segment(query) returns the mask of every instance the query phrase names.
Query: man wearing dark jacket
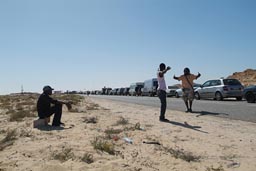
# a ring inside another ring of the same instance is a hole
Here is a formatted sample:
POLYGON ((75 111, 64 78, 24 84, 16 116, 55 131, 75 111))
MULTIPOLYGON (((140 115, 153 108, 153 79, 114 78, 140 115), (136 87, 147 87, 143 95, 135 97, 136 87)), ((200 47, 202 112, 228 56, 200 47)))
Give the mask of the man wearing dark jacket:
POLYGON ((70 108, 70 103, 56 100, 50 97, 51 94, 52 96, 52 90, 55 90, 49 86, 45 86, 43 89, 43 93, 40 96, 37 102, 37 107, 38 115, 40 119, 44 119, 49 117, 54 114, 53 123, 52 121, 52 126, 58 126, 63 125, 65 124, 61 122, 62 110, 62 106, 63 104, 67 105, 68 108, 70 108))

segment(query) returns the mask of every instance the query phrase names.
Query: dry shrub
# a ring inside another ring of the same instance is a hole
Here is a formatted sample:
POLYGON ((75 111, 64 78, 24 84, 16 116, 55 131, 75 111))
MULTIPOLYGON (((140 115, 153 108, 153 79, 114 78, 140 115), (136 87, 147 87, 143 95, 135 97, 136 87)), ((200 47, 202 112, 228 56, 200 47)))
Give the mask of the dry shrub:
POLYGON ((96 124, 98 122, 98 118, 96 117, 84 117, 83 119, 85 120, 83 122, 87 123, 91 123, 96 124))
POLYGON ((220 167, 214 168, 212 165, 211 167, 207 167, 206 171, 224 171, 223 166, 218 166, 220 167))
POLYGON ((22 128, 20 131, 20 137, 33 137, 33 134, 32 129, 30 129, 22 128))
POLYGON ((6 147, 13 145, 14 142, 17 138, 17 134, 15 129, 13 130, 9 130, 8 128, 7 132, 7 136, 6 134, 5 138, 0 141, 0 151, 4 150, 6 147))
POLYGON ((4 143, 15 140, 17 136, 17 134, 16 129, 12 130, 9 130, 8 128, 7 133, 7 134, 5 138, 0 141, 0 143, 4 143))
POLYGON ((112 129, 108 129, 104 131, 106 134, 119 134, 124 131, 121 129, 116 129, 110 128, 112 129))
POLYGON ((171 155, 177 159, 181 159, 187 162, 197 162, 201 159, 199 158, 201 157, 193 155, 191 152, 185 152, 185 151, 181 149, 177 149, 169 148, 171 149, 167 149, 167 150, 171 155))
POLYGON ((124 130, 125 131, 131 131, 140 130, 144 130, 144 128, 141 128, 139 121, 138 123, 137 123, 134 125, 129 127, 125 127, 124 130))
POLYGON ((26 111, 23 110, 19 111, 13 111, 10 116, 10 120, 11 122, 16 121, 21 121, 24 119, 22 118, 29 117, 33 117, 37 116, 33 113, 30 112, 32 111, 26 111))
POLYGON ((89 103, 86 108, 88 110, 99 110, 99 107, 101 107, 97 104, 93 103, 89 103))
POLYGON ((106 152, 111 155, 114 155, 115 153, 114 145, 111 143, 103 139, 103 137, 96 137, 91 143, 96 151, 97 150, 98 150, 102 152, 106 152))
POLYGON ((124 131, 121 129, 116 129, 110 128, 112 129, 108 129, 104 131, 106 135, 105 136, 106 139, 116 139, 116 140, 120 138, 116 135, 119 134, 124 131))
POLYGON ((71 94, 65 94, 63 95, 53 95, 53 97, 59 100, 64 101, 68 101, 72 103, 73 105, 77 105, 84 100, 84 97, 79 95, 71 94))
POLYGON ((82 161, 88 164, 90 164, 94 162, 93 155, 88 153, 85 153, 81 159, 82 161))
POLYGON ((52 154, 53 159, 58 160, 62 162, 64 162, 70 159, 74 159, 75 157, 74 153, 73 153, 71 148, 62 148, 61 152, 54 151, 52 154))
POLYGON ((128 119, 126 119, 122 117, 121 116, 117 122, 116 122, 115 126, 122 125, 127 125, 129 123, 128 119))

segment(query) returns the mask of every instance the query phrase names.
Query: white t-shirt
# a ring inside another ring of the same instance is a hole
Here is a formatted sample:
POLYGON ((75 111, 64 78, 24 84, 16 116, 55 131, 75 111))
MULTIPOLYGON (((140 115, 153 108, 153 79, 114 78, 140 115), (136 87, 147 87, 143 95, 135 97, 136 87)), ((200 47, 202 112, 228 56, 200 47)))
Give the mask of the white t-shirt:
POLYGON ((161 71, 158 71, 157 74, 158 86, 158 90, 161 90, 166 91, 167 87, 166 89, 166 84, 164 76, 162 77, 159 76, 159 73, 161 73, 161 71))

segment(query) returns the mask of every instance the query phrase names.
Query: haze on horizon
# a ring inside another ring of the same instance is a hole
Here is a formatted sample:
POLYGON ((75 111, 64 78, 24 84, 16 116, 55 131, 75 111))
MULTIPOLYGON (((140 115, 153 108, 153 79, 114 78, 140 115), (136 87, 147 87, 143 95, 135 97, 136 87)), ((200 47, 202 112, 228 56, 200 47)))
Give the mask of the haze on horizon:
POLYGON ((256 57, 256 1, 252 0, 213 0, 160 0, 131 0, 127 1, 113 0, 76 0, 70 1, 66 0, 42 1, 27 0, 21 1, 17 0, 5 1, 0 1, 0 57, 1 61, 0 74, 1 78, 0 87, 0 94, 20 92, 22 84, 25 92, 41 92, 43 85, 50 85, 57 90, 75 90, 79 91, 99 89, 105 86, 114 88, 119 87, 126 87, 134 82, 143 81, 155 77, 159 65, 162 61, 173 68, 166 75, 167 85, 180 83, 172 79, 173 75, 180 76, 184 67, 189 67, 192 73, 200 72, 202 76, 196 83, 202 83, 206 80, 228 76, 235 72, 240 72, 250 68, 255 69, 256 57))

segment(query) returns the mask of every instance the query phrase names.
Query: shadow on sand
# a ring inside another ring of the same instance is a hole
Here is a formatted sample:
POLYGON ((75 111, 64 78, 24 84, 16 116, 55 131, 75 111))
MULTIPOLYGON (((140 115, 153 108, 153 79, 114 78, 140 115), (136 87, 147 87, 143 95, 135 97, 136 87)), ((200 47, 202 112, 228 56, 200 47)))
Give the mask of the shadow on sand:
POLYGON ((62 130, 70 129, 73 127, 66 127, 68 128, 64 127, 58 126, 44 125, 46 126, 41 126, 36 128, 42 131, 52 131, 57 130, 61 131, 62 130))
POLYGON ((193 111, 194 114, 199 114, 195 117, 198 117, 208 115, 218 116, 221 115, 227 116, 230 114, 222 113, 218 113, 206 111, 193 111))
POLYGON ((173 121, 167 121, 164 123, 169 123, 174 125, 179 126, 190 129, 200 132, 208 134, 209 133, 201 130, 198 130, 203 127, 199 126, 193 126, 187 123, 188 122, 181 123, 173 121))

